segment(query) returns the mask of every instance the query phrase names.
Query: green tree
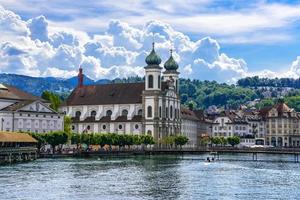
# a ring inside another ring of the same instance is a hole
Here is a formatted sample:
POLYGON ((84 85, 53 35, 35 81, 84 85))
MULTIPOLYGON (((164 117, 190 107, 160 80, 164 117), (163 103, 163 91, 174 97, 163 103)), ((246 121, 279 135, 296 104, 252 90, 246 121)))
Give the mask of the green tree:
POLYGON ((57 111, 58 111, 58 109, 61 104, 61 102, 62 102, 60 97, 58 97, 60 96, 52 92, 48 91, 44 91, 41 96, 44 99, 48 101, 50 101, 51 104, 50 105, 51 108, 57 111))
POLYGON ((240 138, 237 136, 231 136, 233 137, 229 137, 227 138, 228 144, 230 144, 233 148, 236 144, 237 146, 240 142, 240 138))
POLYGON ((45 134, 35 133, 28 133, 39 142, 37 144, 38 152, 39 154, 41 149, 46 143, 46 136, 45 134))
POLYGON ((68 135, 64 132, 60 131, 56 131, 56 132, 47 133, 45 137, 47 143, 51 145, 53 154, 55 154, 55 148, 57 145, 61 145, 66 143, 68 140, 68 135))
POLYGON ((144 144, 147 148, 148 145, 152 145, 155 144, 154 138, 150 135, 142 135, 141 138, 142 144, 144 144))
POLYGON ((71 126, 72 122, 71 118, 68 116, 64 116, 64 132, 68 135, 68 139, 70 140, 72 136, 71 126))
POLYGON ((182 146, 186 144, 189 140, 188 137, 181 135, 177 135, 179 136, 175 136, 174 140, 175 144, 180 146, 180 149, 182 149, 182 146))

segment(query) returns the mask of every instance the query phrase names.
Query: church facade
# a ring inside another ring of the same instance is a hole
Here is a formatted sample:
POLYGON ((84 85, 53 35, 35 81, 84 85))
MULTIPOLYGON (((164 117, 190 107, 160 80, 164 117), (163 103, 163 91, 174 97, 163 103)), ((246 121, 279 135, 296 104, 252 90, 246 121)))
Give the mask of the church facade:
POLYGON ((161 141, 164 136, 181 134, 181 109, 179 91, 179 78, 178 65, 174 59, 171 51, 169 59, 164 63, 164 67, 160 67, 161 59, 155 51, 153 42, 153 48, 149 55, 145 59, 146 64, 145 69, 145 83, 124 83, 112 84, 90 85, 84 85, 83 80, 83 73, 82 68, 79 69, 78 80, 78 86, 72 92, 61 108, 66 115, 72 117, 72 128, 73 132, 82 133, 92 132, 107 133, 130 134, 148 134, 153 136, 156 141, 161 141))

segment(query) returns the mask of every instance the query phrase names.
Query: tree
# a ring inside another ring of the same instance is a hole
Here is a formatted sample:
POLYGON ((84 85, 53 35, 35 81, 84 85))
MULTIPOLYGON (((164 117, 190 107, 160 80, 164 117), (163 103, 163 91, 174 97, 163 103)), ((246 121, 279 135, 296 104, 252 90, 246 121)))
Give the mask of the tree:
POLYGON ((66 143, 68 140, 68 135, 64 132, 60 131, 56 131, 56 132, 47 133, 45 137, 46 138, 46 142, 51 145, 53 154, 55 153, 55 148, 57 145, 61 145, 66 143))
POLYGON ((228 137, 227 140, 229 144, 233 147, 236 145, 238 145, 240 142, 240 138, 237 136, 231 136, 233 137, 228 137))
POLYGON ((39 154, 41 149, 46 143, 46 136, 45 134, 35 133, 28 133, 39 142, 37 144, 38 152, 39 154))
POLYGON ((155 144, 154 139, 151 135, 142 135, 141 138, 142 144, 146 145, 146 148, 148 145, 152 145, 155 144))
POLYGON ((164 144, 168 147, 172 148, 172 147, 175 142, 175 137, 171 135, 169 136, 167 136, 163 138, 163 144, 164 144))
POLYGON ((181 135, 177 136, 175 136, 174 140, 175 144, 180 146, 180 149, 182 149, 182 146, 186 144, 188 141, 189 140, 188 137, 181 135))
POLYGON ((224 137, 220 137, 220 144, 223 146, 225 146, 228 142, 226 138, 224 137))
POLYGON ((58 97, 60 96, 52 92, 48 91, 44 91, 41 96, 44 99, 50 101, 51 105, 50 103, 50 107, 56 111, 58 111, 58 109, 61 103, 62 102, 60 97, 58 97))
POLYGON ((72 135, 71 127, 72 121, 70 117, 68 116, 64 116, 64 132, 68 135, 68 139, 70 140, 72 135))
POLYGON ((78 152, 79 146, 80 143, 81 145, 81 134, 75 133, 74 132, 71 136, 71 144, 76 144, 76 148, 78 152))
POLYGON ((220 137, 211 137, 210 139, 212 144, 218 145, 221 144, 221 140, 220 137))

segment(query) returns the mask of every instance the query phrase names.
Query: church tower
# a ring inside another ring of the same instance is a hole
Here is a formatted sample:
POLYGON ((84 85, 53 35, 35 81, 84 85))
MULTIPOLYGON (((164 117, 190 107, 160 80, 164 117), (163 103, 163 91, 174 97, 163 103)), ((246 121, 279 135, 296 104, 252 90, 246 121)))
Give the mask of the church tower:
POLYGON ((165 70, 163 73, 163 80, 166 82, 170 81, 174 81, 174 88, 177 94, 179 94, 179 72, 177 71, 178 67, 178 65, 176 61, 174 59, 172 53, 172 48, 170 51, 170 55, 169 59, 165 62, 164 66, 165 70))
POLYGON ((159 115, 159 106, 161 103, 161 97, 160 99, 161 91, 161 75, 162 67, 160 67, 161 59, 155 52, 154 43, 152 45, 152 50, 148 56, 146 57, 145 61, 147 65, 144 69, 145 69, 145 89, 143 92, 143 122, 144 120, 143 127, 144 133, 147 134, 152 135, 157 142, 159 135, 158 131, 159 115))

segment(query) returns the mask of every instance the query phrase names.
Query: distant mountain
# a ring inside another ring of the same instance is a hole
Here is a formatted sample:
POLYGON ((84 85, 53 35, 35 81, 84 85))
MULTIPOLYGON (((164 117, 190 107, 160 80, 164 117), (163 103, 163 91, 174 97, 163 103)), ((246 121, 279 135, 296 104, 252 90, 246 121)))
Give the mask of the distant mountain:
MULTIPOLYGON (((60 94, 69 93, 77 86, 77 76, 67 79, 51 77, 33 77, 21 75, 13 74, 0 74, 0 83, 11 85, 30 93, 34 95, 39 96, 46 90, 58 93, 60 94)), ((111 81, 107 79, 106 79, 95 81, 85 76, 84 77, 84 84, 86 85, 97 84, 103 84, 108 83, 111 81)))

